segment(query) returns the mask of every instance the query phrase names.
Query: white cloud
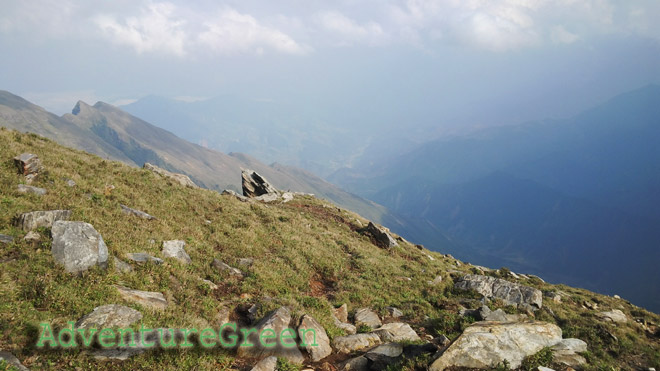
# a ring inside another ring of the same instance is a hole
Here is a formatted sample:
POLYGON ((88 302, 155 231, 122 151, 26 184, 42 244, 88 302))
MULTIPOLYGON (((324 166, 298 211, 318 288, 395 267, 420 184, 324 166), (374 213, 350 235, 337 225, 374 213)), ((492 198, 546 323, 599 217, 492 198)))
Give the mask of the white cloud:
POLYGON ((570 44, 575 42, 579 40, 579 36, 566 30, 563 26, 554 26, 551 32, 551 39, 554 43, 561 44, 570 44))
POLYGON ((337 11, 325 11, 316 15, 316 18, 324 29, 342 38, 339 44, 344 45, 349 45, 355 43, 364 43, 372 45, 384 44, 387 40, 387 36, 381 25, 373 21, 362 24, 360 24, 352 19, 337 11))

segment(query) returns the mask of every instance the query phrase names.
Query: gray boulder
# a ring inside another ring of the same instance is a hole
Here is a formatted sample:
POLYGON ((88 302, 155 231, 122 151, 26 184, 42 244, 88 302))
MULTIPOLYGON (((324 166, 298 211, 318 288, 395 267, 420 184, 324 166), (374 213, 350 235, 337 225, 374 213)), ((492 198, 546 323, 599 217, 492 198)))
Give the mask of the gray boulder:
POLYGON ((153 216, 142 211, 131 208, 125 205, 121 204, 120 206, 124 214, 136 216, 147 220, 154 220, 157 219, 153 216))
POLYGON ((274 187, 263 177, 254 171, 247 169, 242 169, 242 188, 244 197, 252 198, 265 195, 275 195, 279 197, 280 192, 274 187))
POLYGON ((91 224, 80 222, 57 221, 53 223, 51 232, 53 237, 52 250, 52 254, 56 262, 64 266, 65 270, 70 273, 74 273, 84 271, 95 265, 107 268, 108 251, 102 237, 94 228, 91 224))
POLYGON ((386 309, 388 313, 391 318, 399 318, 403 316, 404 315, 402 311, 395 307, 387 307, 384 309, 386 309))
POLYGON ((603 312, 597 313, 596 316, 601 319, 605 321, 613 322, 618 323, 624 323, 628 321, 627 317, 622 311, 618 309, 614 309, 614 310, 603 312))
POLYGON ((524 358, 535 354, 545 347, 551 347, 561 341, 562 331, 558 326, 549 323, 534 321, 515 323, 478 322, 467 328, 459 337, 430 367, 430 371, 439 371, 451 367, 459 367, 483 369, 493 368, 506 359, 512 369, 519 368, 524 358))
POLYGON ((312 317, 308 315, 304 315, 301 319, 300 325, 298 327, 298 333, 301 337, 301 341, 305 344, 304 349, 306 349, 309 354, 312 361, 317 362, 328 356, 332 353, 332 349, 330 345, 330 341, 324 328, 312 317))
POLYGON ((24 153, 14 158, 14 163, 18 169, 18 171, 21 175, 25 175, 38 174, 41 169, 41 162, 37 155, 28 153, 24 153))
POLYGON ((149 262, 157 264, 161 264, 164 262, 161 258, 154 257, 144 252, 140 252, 136 253, 130 253, 126 254, 126 257, 131 260, 138 263, 145 263, 149 262))
POLYGON ((558 364, 562 364, 571 367, 577 367, 586 363, 586 359, 577 353, 587 352, 587 343, 579 339, 563 339, 562 341, 552 347, 553 361, 558 364))
POLYGON ((397 343, 388 343, 375 347, 377 348, 372 349, 363 356, 369 361, 371 370, 384 370, 390 365, 396 362, 400 358, 403 353, 403 346, 397 343))
POLYGON ((366 231, 373 236, 379 246, 383 247, 388 249, 393 247, 398 246, 398 244, 387 231, 378 227, 371 222, 367 225, 366 231))
POLYGON ((511 305, 520 304, 527 304, 535 306, 538 308, 542 308, 542 295, 541 291, 530 287, 511 282, 501 279, 488 276, 470 274, 466 275, 459 279, 453 287, 464 290, 473 290, 488 298, 498 298, 511 305))
POLYGON ((186 186, 194 188, 197 188, 197 186, 187 175, 170 172, 157 166, 153 165, 149 163, 144 163, 143 168, 153 172, 163 177, 170 179, 179 184, 185 187, 186 186))
MULTIPOLYGON (((285 348, 277 339, 270 339, 271 344, 275 343, 276 345, 272 347, 264 347, 260 342, 257 334, 267 329, 273 330, 277 337, 287 328, 294 336, 296 335, 295 328, 290 328, 291 316, 290 310, 285 307, 280 308, 271 312, 255 325, 258 333, 251 333, 248 339, 255 346, 251 347, 239 347, 237 353, 239 357, 262 358, 272 356, 284 358, 295 364, 302 364, 304 361, 304 357, 298 347, 285 348)), ((293 344, 294 340, 288 340, 293 344)))
POLYGON ((335 326, 341 329, 347 334, 351 335, 357 333, 357 327, 349 323, 345 323, 340 321, 336 318, 334 318, 334 322, 335 326))
POLYGON ((90 313, 81 318, 76 322, 75 327, 84 329, 99 328, 127 328, 133 323, 142 319, 142 314, 136 310, 122 305, 112 304, 97 307, 90 313))
POLYGON ((13 243, 14 239, 13 237, 8 235, 0 234, 0 243, 6 244, 10 244, 13 243))
POLYGON ((21 214, 18 219, 18 226, 25 231, 30 231, 40 227, 51 228, 54 222, 68 220, 71 214, 71 210, 50 210, 48 211, 35 211, 21 214))
POLYGON ((162 293, 158 292, 152 292, 136 290, 121 286, 115 286, 123 299, 129 301, 142 305, 142 306, 158 310, 164 310, 168 306, 168 302, 162 293))
POLYGON ((185 249, 185 241, 181 240, 172 240, 168 241, 163 241, 162 253, 165 258, 173 258, 178 260, 184 264, 190 264, 192 261, 188 254, 186 253, 185 249))
POLYGON ((374 333, 361 333, 352 335, 336 337, 333 340, 333 346, 338 353, 349 354, 353 352, 358 351, 378 345, 382 343, 381 337, 374 333))
POLYGON ((0 351, 0 360, 2 360, 14 367, 20 371, 28 371, 28 368, 23 365, 17 357, 16 357, 11 353, 4 351, 0 351))
POLYGON ((32 186, 29 185, 19 184, 17 188, 17 191, 24 194, 29 193, 35 194, 41 196, 45 195, 47 194, 47 190, 45 189, 32 186))
POLYGON ((356 311, 355 316, 355 324, 358 328, 361 326, 366 326, 372 329, 376 329, 382 325, 381 321, 377 314, 368 308, 361 308, 356 311))
POLYGON ((406 323, 395 323, 388 323, 381 326, 381 327, 376 331, 380 333, 383 331, 387 332, 392 336, 388 336, 389 341, 395 342, 410 341, 417 341, 421 340, 417 333, 406 323))

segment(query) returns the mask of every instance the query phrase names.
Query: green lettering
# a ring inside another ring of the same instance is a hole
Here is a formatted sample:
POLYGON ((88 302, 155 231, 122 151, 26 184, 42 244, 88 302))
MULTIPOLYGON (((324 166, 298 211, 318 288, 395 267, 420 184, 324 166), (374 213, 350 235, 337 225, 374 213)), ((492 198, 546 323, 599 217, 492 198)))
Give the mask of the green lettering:
POLYGON ((44 347, 46 341, 49 342, 49 348, 55 348, 59 345, 55 338, 51 328, 50 324, 46 323, 41 323, 42 331, 36 346, 40 348, 44 347))
POLYGON ((237 328, 236 323, 227 323, 222 325, 218 334, 218 337, 223 348, 231 348, 235 347, 237 343, 238 337, 237 335, 229 335, 228 338, 232 340, 230 343, 225 342, 223 335, 223 333, 226 327, 228 327, 233 330, 234 334, 236 332, 237 328))
POLYGON ((276 342, 266 342, 267 339, 274 339, 277 337, 274 330, 272 329, 264 329, 261 333, 259 337, 260 342, 263 347, 266 348, 271 348, 277 345, 276 342), (267 332, 270 332, 270 335, 266 335, 267 332))
POLYGON ((96 328, 88 329, 80 328, 76 330, 79 332, 83 341, 83 345, 86 347, 90 347, 91 346, 94 335, 97 331, 97 329, 96 328), (85 332, 86 334, 88 330, 89 332, 89 337, 85 337, 85 332))
POLYGON ((175 346, 176 346, 175 337, 175 333, 173 329, 165 329, 160 328, 159 330, 158 328, 160 344, 162 348, 171 348, 175 346), (168 344, 164 342, 164 335, 163 337, 164 330, 168 330, 170 337, 168 344))
POLYGON ((316 342, 316 333, 315 329, 299 329, 300 335, 302 341, 301 346, 303 347, 307 347, 308 345, 306 342, 306 334, 310 332, 313 334, 313 338, 311 346, 319 346, 316 342))
POLYGON ((216 338, 216 334, 214 330, 210 328, 206 328, 201 331, 199 341, 200 339, 200 342, 203 347, 208 348, 212 347, 216 345, 216 343, 214 340, 212 343, 205 341, 209 339, 214 339, 216 338), (210 335, 205 335, 205 333, 207 333, 210 332, 210 335))
POLYGON ((179 346, 183 348, 188 347, 192 347, 195 345, 188 341, 188 336, 193 333, 197 333, 198 331, 195 329, 181 329, 181 332, 182 330, 184 340, 179 346))
POLYGON ((135 335, 134 330, 130 328, 126 329, 120 329, 122 328, 118 329, 119 335, 119 343, 116 345, 120 347, 125 347, 125 334, 130 332, 130 339, 129 346, 131 347, 135 347, 137 346, 135 342, 135 335))
POLYGON ((67 322, 70 326, 70 328, 63 328, 59 331, 58 338, 59 343, 62 348, 69 348, 77 346, 77 344, 75 338, 75 333, 73 329, 75 324, 74 322, 71 321, 67 322), (68 335, 68 341, 64 341, 63 339, 63 335, 68 335))
POLYGON ((255 345, 249 341, 249 335, 253 333, 257 333, 257 330, 254 328, 247 328, 249 329, 242 328, 241 331, 243 334, 243 343, 240 344, 241 347, 252 347, 255 345))
POLYGON ((140 336, 141 346, 145 348, 150 348, 155 346, 155 341, 153 342, 147 342, 145 336, 145 332, 150 332, 154 330, 147 328, 145 328, 142 323, 141 325, 140 332, 140 336))
POLYGON ((116 334, 115 336, 114 330, 113 330, 109 328, 104 328, 99 332, 98 339, 99 344, 103 347, 106 348, 115 346, 116 334), (109 340, 112 339, 114 340, 111 342, 107 342, 104 340, 109 340))
POLYGON ((296 339, 296 335, 295 331, 289 328, 284 328, 286 329, 283 329, 280 335, 280 343, 283 347, 287 348, 291 348, 296 347, 296 345, 295 341, 291 341, 287 342, 286 340, 296 339))

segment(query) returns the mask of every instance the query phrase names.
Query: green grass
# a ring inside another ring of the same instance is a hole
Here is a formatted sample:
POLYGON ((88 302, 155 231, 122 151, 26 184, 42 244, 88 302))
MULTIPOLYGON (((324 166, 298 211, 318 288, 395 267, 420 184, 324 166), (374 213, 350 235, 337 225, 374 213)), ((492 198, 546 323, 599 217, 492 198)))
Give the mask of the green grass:
MULTIPOLYGON (((221 308, 260 303, 259 315, 283 305, 290 307, 295 319, 307 313, 315 317, 328 331, 330 337, 344 335, 333 324, 330 308, 347 302, 350 311, 368 306, 384 315, 386 306, 395 306, 402 310, 417 331, 454 338, 473 320, 457 316, 458 301, 479 298, 473 293, 454 291, 447 271, 455 268, 450 260, 440 254, 419 249, 405 242, 390 250, 378 248, 358 229, 369 222, 357 215, 310 196, 299 197, 286 204, 244 203, 208 190, 184 188, 152 173, 60 146, 39 136, 0 130, 0 233, 14 236, 15 242, 9 245, 0 244, 0 349, 11 351, 29 367, 49 369, 178 369, 182 368, 227 369, 246 366, 229 351, 204 351, 199 349, 171 352, 148 352, 121 363, 96 361, 86 353, 76 350, 65 352, 42 352, 34 347, 40 322, 50 322, 56 327, 78 319, 100 305, 115 303, 131 306, 144 314, 142 322, 146 327, 187 327, 216 326, 216 317, 221 308), (132 273, 119 273, 113 268, 112 257, 107 271, 96 267, 78 276, 67 273, 51 259, 49 230, 40 230, 41 242, 29 243, 22 240, 25 233, 14 226, 14 218, 25 212, 51 209, 71 209, 73 220, 89 222, 103 235, 110 254, 128 262, 125 254, 144 251, 159 258, 163 240, 183 239, 193 263, 186 266, 168 258, 163 265, 135 265, 132 273), (16 186, 25 179, 17 173, 12 157, 24 152, 37 153, 46 170, 34 185, 49 190, 43 197, 16 192, 16 186), (174 304, 160 313, 122 300, 113 285, 161 292, 174 304), (210 263, 215 257, 247 273, 242 280, 214 270, 210 263), (121 214, 120 203, 142 210, 159 219, 149 221, 121 214), (238 267, 239 258, 253 258, 255 263, 249 267, 238 267), (439 286, 430 286, 426 283, 439 275, 446 277, 439 286), (213 281, 220 288, 211 291, 202 279, 213 281), (67 187, 66 179, 73 179, 77 186, 67 187), (104 192, 106 185, 115 185, 111 193, 104 192)), ((633 321, 620 326, 599 323, 589 311, 582 309, 579 299, 597 297, 602 308, 617 308, 620 304, 629 316, 642 317, 653 323, 660 323, 658 316, 624 302, 581 290, 559 286, 573 296, 558 304, 545 301, 558 317, 543 318, 558 323, 566 334, 589 342, 591 363, 610 365, 624 369, 641 362, 648 367, 660 367, 659 339, 646 335, 633 321), (620 341, 616 345, 602 341, 602 327, 614 333, 620 341)), ((531 279, 527 284, 545 290, 557 288, 531 279)), ((515 308, 493 303, 509 312, 516 312, 515 308)), ((421 360, 416 360, 409 369, 415 369, 421 360)), ((470 265, 464 265, 458 270, 469 271, 470 265)))

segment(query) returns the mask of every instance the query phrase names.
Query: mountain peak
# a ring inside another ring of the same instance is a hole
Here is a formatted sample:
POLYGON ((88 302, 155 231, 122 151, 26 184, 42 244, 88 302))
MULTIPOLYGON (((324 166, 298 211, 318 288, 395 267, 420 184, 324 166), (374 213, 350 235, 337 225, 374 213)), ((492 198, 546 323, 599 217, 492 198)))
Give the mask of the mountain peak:
POLYGON ((72 114, 77 116, 78 115, 82 112, 83 114, 87 112, 91 109, 91 106, 81 100, 79 100, 76 104, 72 110, 72 114))

